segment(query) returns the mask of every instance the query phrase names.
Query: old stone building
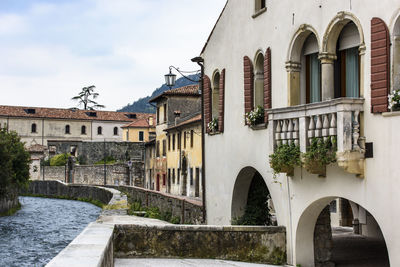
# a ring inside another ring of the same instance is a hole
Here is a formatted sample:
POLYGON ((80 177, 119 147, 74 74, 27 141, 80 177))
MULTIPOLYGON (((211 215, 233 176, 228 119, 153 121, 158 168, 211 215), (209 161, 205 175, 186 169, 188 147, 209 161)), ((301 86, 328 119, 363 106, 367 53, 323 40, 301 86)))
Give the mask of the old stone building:
POLYGON ((190 85, 166 91, 162 94, 150 100, 151 103, 155 103, 157 107, 156 120, 156 132, 154 162, 154 168, 153 177, 149 177, 149 180, 154 181, 154 189, 158 191, 187 195, 189 191, 183 188, 179 191, 175 189, 171 192, 173 172, 175 171, 176 177, 187 176, 189 171, 190 176, 190 167, 194 167, 193 171, 196 172, 197 167, 200 176, 201 168, 198 159, 194 159, 193 166, 191 162, 187 162, 188 158, 181 153, 175 154, 168 158, 168 152, 177 151, 178 144, 182 144, 183 136, 177 137, 177 133, 170 134, 169 129, 175 132, 176 128, 173 127, 191 119, 199 114, 201 109, 201 99, 198 90, 198 85, 190 85), (186 163, 186 168, 181 168, 183 159, 186 163), (168 179, 168 168, 170 173, 170 179, 168 179), (172 146, 175 148, 171 150, 172 146))
MULTIPOLYGON (((400 216, 396 204, 400 202, 397 152, 400 148, 400 143, 396 137, 400 126, 399 112, 389 109, 388 94, 400 88, 400 5, 398 1, 390 0, 375 1, 369 0, 308 1, 228 0, 200 55, 204 58, 205 73, 203 82, 204 86, 205 126, 214 119, 218 121, 218 127, 205 135, 207 224, 230 224, 232 219, 244 213, 250 184, 254 176, 260 174, 269 190, 279 225, 285 226, 287 233, 287 262, 294 266, 332 266, 337 256, 331 250, 336 238, 330 231, 330 219, 337 225, 354 225, 354 233, 362 234, 365 241, 373 239, 382 244, 383 261, 373 266, 400 266, 399 243, 400 231, 394 224, 400 216), (283 144, 293 144, 303 153, 310 152, 313 140, 333 142, 337 162, 320 169, 295 167, 293 172, 274 174, 269 163, 270 157, 283 144), (259 107, 265 109, 255 125, 245 116, 259 107), (330 217, 326 207, 332 202, 330 217)), ((350 244, 346 252, 350 253, 354 249, 350 244)), ((375 259, 369 258, 372 265, 375 259)))
POLYGON ((37 144, 47 146, 48 140, 56 140, 60 141, 64 140, 73 141, 123 141, 123 136, 122 126, 141 120, 147 120, 153 116, 153 114, 104 111, 98 111, 71 109, 45 108, 33 107, 5 106, 0 106, 0 126, 6 128, 11 131, 16 131, 28 147, 37 144))

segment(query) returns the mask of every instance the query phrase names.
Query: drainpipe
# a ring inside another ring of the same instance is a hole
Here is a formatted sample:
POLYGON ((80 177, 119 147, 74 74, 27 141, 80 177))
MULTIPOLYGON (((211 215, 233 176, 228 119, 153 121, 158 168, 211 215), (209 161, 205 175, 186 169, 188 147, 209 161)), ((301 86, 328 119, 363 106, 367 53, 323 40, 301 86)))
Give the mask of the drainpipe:
POLYGON ((200 66, 201 70, 200 84, 201 98, 201 132, 202 130, 201 139, 202 161, 202 171, 201 175, 202 183, 202 194, 203 214, 203 223, 206 223, 206 189, 205 172, 206 168, 205 157, 205 137, 204 116, 204 91, 203 89, 204 85, 203 81, 204 71, 204 59, 200 57, 192 58, 192 62, 195 62, 200 66))

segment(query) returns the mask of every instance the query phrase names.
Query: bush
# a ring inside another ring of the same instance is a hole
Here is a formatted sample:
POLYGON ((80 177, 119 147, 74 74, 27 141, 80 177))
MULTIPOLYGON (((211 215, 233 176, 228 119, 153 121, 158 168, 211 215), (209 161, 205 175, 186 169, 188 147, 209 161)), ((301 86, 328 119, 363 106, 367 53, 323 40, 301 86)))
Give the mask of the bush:
POLYGON ((67 164, 70 154, 65 154, 65 153, 63 154, 59 154, 55 156, 50 159, 50 166, 65 166, 67 164))
POLYGON ((295 166, 301 166, 300 152, 300 148, 293 143, 291 144, 283 144, 277 147, 274 153, 270 155, 270 165, 274 172, 274 175, 283 172, 290 174, 292 174, 295 166))
POLYGON ((306 153, 303 154, 304 162, 307 165, 314 163, 321 166, 325 166, 336 162, 336 149, 337 145, 336 138, 332 136, 332 140, 330 137, 325 141, 321 138, 312 138, 311 144, 308 148, 306 153))
POLYGON ((114 164, 116 163, 116 159, 112 156, 107 156, 101 160, 97 162, 95 162, 95 165, 99 165, 104 164, 104 160, 106 164, 114 164))
POLYGON ((16 132, 7 132, 7 130, 0 128, 0 133, 0 196, 6 195, 10 190, 14 190, 16 188, 26 188, 28 184, 29 180, 29 174, 30 154, 26 151, 24 147, 24 143, 20 141, 20 137, 18 136, 16 132))

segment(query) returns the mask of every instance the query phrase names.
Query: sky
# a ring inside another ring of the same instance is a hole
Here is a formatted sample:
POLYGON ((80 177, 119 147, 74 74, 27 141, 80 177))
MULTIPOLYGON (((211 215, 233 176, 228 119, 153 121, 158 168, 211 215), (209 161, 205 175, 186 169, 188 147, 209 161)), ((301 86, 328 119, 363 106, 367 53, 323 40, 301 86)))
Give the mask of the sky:
POLYGON ((215 23, 227 0, 0 0, 0 105, 70 108, 76 106, 76 102, 70 100, 86 86, 95 85, 99 96, 96 101, 106 106, 105 110, 115 110, 146 96, 164 83, 164 75, 169 71, 168 67, 172 65, 183 70, 196 70, 199 66, 189 60, 199 55, 215 23))

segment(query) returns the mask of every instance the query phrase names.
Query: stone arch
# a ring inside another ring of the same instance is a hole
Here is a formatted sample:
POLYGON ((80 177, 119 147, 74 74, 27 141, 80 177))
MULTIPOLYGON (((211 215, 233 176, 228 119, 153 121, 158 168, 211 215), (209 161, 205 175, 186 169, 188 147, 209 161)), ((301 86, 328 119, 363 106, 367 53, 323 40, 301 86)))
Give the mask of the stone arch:
MULTIPOLYGON (((328 196, 315 201, 308 205, 302 213, 298 221, 296 232, 294 248, 295 254, 295 264, 299 264, 303 266, 308 266, 312 267, 315 266, 315 258, 316 256, 314 252, 315 251, 314 244, 314 232, 316 225, 317 221, 322 213, 332 201, 340 197, 337 196, 328 196)), ((351 209, 355 215, 359 209, 363 209, 369 214, 370 214, 367 210, 362 207, 352 200, 347 199, 352 204, 351 209)), ((371 216, 377 225, 384 242, 385 239, 379 225, 379 222, 375 219, 376 217, 371 214, 371 216)), ((387 246, 385 251, 388 253, 387 246)))
POLYGON ((312 34, 314 35, 317 41, 319 50, 320 52, 320 41, 319 36, 316 30, 310 25, 306 24, 302 24, 297 30, 294 34, 290 42, 289 47, 287 54, 286 68, 288 76, 288 106, 293 106, 301 104, 301 85, 300 80, 301 64, 301 60, 303 48, 304 44, 308 37, 312 34))
POLYGON ((302 24, 297 30, 292 37, 289 47, 287 55, 287 66, 289 62, 290 63, 295 63, 300 64, 301 51, 305 41, 310 34, 314 34, 317 40, 319 47, 320 45, 320 39, 318 34, 316 30, 310 25, 306 24, 302 24))
MULTIPOLYGON (((244 214, 246 207, 250 188, 253 181, 256 176, 262 179, 266 187, 269 191, 268 187, 265 182, 264 178, 261 175, 255 168, 249 166, 242 169, 238 174, 234 185, 232 197, 231 214, 231 219, 233 220, 238 218, 244 214)), ((269 202, 269 209, 273 208, 273 201, 271 196, 269 202)))
POLYGON ((360 39, 360 43, 359 48, 360 52, 365 52, 365 43, 363 30, 360 21, 351 13, 342 11, 337 14, 331 21, 328 26, 324 34, 322 45, 322 53, 329 55, 336 55, 336 47, 337 41, 341 32, 345 25, 349 23, 349 22, 353 22, 357 27, 360 39))

